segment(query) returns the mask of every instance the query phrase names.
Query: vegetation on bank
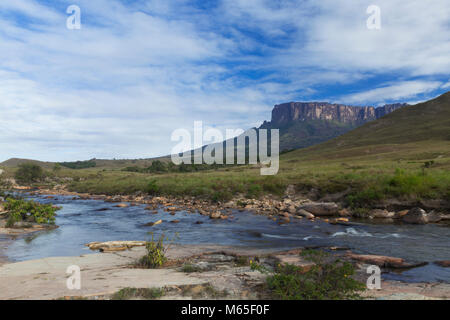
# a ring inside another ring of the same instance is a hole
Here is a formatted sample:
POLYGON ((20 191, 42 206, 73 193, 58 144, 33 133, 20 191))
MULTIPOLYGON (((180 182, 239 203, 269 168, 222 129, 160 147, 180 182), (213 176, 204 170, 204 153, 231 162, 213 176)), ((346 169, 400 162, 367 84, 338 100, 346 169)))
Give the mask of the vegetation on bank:
MULTIPOLYGON (((280 172, 275 176, 261 176, 259 167, 250 165, 219 168, 194 172, 139 173, 117 170, 102 170, 95 168, 76 170, 63 169, 56 171, 41 170, 47 179, 31 183, 50 186, 58 184, 66 184, 69 190, 84 193, 113 195, 143 193, 154 195, 187 196, 203 197, 215 201, 227 201, 239 194, 252 199, 269 194, 276 196, 283 195, 288 185, 295 185, 296 191, 307 194, 312 199, 318 199, 330 194, 337 194, 340 201, 351 208, 365 208, 385 199, 415 200, 428 199, 439 199, 450 200, 450 153, 444 153, 417 155, 405 155, 404 159, 393 158, 389 159, 359 158, 348 158, 335 161, 330 160, 324 161, 297 158, 294 151, 281 156, 280 172)), ((42 175, 39 170, 26 166, 18 169, 15 175, 28 177, 27 181, 37 181, 42 175), (24 169, 30 172, 24 175, 24 169)))
POLYGON ((17 199, 12 197, 8 197, 3 204, 4 209, 7 211, 7 220, 6 227, 13 227, 16 222, 24 222, 44 224, 55 224, 56 211, 60 209, 49 204, 41 204, 33 201, 29 201, 21 199, 17 199))
POLYGON ((166 256, 166 253, 175 239, 178 235, 177 233, 174 238, 171 240, 168 245, 164 246, 164 242, 169 240, 163 233, 156 241, 152 232, 151 235, 151 240, 146 242, 146 254, 139 259, 136 263, 136 266, 141 268, 154 269, 163 267, 168 260, 166 256))
POLYGON ((87 161, 81 161, 69 162, 65 162, 57 163, 56 165, 64 166, 64 167, 72 169, 83 169, 96 167, 96 162, 93 160, 89 160, 87 161))
POLYGON ((25 163, 20 165, 14 175, 15 179, 18 183, 25 184, 29 184, 33 183, 40 182, 45 178, 45 173, 43 169, 38 165, 31 163, 25 163))
POLYGON ((315 263, 309 270, 289 264, 277 265, 273 271, 268 270, 267 268, 255 262, 251 262, 251 268, 268 274, 266 281, 266 289, 272 299, 287 300, 333 300, 356 299, 360 299, 360 292, 365 290, 364 284, 354 279, 355 269, 351 263, 330 257, 326 252, 318 250, 305 250, 300 254, 305 260, 315 263))

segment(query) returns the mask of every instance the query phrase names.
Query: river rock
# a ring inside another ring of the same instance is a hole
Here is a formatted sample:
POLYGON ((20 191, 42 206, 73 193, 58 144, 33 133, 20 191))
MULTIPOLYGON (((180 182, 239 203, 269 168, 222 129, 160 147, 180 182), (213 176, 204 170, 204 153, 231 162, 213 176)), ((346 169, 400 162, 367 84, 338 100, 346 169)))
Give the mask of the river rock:
POLYGON ((392 218, 396 215, 395 214, 394 212, 390 212, 386 210, 378 209, 374 209, 369 212, 369 216, 373 218, 392 218))
POLYGON ((441 261, 437 261, 434 263, 442 267, 446 267, 446 268, 450 267, 450 260, 445 260, 441 261))
POLYGON ((305 217, 309 219, 314 219, 315 216, 311 213, 303 209, 299 209, 297 212, 298 215, 305 217))
POLYGON ((428 218, 426 213, 423 209, 419 208, 412 208, 407 214, 403 216, 402 221, 406 223, 413 224, 427 224, 428 222, 428 218))
POLYGON ((396 212, 395 216, 393 217, 396 219, 402 219, 407 213, 408 215, 409 210, 401 210, 403 211, 396 212))
POLYGON ((220 219, 221 217, 221 213, 218 211, 211 213, 210 216, 211 219, 220 219))
POLYGON ((422 266, 427 264, 426 262, 414 263, 410 263, 401 258, 391 257, 387 256, 373 255, 364 255, 354 254, 350 252, 346 254, 346 257, 368 264, 376 265, 380 267, 389 268, 409 268, 422 266))
POLYGON ((351 214, 349 210, 345 208, 338 211, 339 216, 344 217, 352 216, 351 215, 351 214))
POLYGON ((428 222, 431 223, 437 223, 441 221, 442 219, 442 215, 440 213, 433 211, 427 215, 428 222))
POLYGON ((324 202, 322 203, 310 203, 302 205, 299 209, 302 209, 316 216, 330 216, 339 214, 339 208, 337 204, 333 202, 324 202))
POLYGON ((124 208, 128 207, 128 204, 125 203, 121 203, 116 205, 113 207, 124 208))
POLYGON ((111 241, 107 242, 92 242, 85 245, 88 247, 92 250, 101 250, 105 252, 110 251, 122 251, 128 248, 128 249, 134 247, 141 246, 145 246, 147 242, 143 241, 111 241))
POLYGON ((287 211, 291 214, 295 214, 297 210, 295 206, 294 205, 290 205, 287 209, 287 211))
POLYGON ((157 220, 159 221, 147 223, 145 226, 153 226, 161 224, 163 221, 161 220, 157 220))

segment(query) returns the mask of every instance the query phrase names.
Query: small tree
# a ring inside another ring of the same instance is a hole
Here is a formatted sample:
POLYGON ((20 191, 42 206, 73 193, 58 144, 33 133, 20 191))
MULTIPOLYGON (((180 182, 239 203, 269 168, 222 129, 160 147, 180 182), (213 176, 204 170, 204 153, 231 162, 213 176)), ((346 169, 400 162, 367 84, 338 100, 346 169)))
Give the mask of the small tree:
POLYGON ((44 178, 44 173, 43 169, 39 166, 35 164, 29 163, 25 163, 20 165, 19 164, 19 169, 16 171, 15 176, 16 181, 23 184, 28 184, 40 181, 44 178))

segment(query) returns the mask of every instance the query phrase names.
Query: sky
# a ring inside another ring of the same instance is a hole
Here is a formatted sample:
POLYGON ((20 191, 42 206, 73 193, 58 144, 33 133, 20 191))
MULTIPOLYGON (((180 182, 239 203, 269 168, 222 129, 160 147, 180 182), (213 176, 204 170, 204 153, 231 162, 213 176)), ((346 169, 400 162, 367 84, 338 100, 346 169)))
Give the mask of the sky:
POLYGON ((177 143, 170 140, 173 130, 184 128, 193 131, 194 121, 203 121, 204 125, 222 130, 254 127, 271 118, 272 105, 292 101, 322 101, 355 105, 378 105, 397 102, 416 103, 433 98, 450 90, 450 0, 319 0, 141 0, 137 1, 125 0, 0 0, 0 162, 13 157, 53 161, 70 161, 97 158, 146 158, 169 154, 177 143), (67 20, 72 14, 66 11, 71 4, 80 7, 81 29, 67 29, 67 20), (367 21, 371 15, 366 9, 375 4, 380 10, 380 29, 368 28, 367 21))

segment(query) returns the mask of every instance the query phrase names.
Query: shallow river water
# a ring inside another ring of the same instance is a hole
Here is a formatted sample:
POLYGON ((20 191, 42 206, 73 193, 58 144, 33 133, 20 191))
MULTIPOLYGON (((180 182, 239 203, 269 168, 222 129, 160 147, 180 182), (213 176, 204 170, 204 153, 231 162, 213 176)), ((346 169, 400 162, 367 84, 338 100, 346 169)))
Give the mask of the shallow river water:
POLYGON ((14 241, 8 247, 5 253, 9 260, 18 261, 58 256, 71 256, 92 253, 84 244, 95 241, 130 240, 147 240, 151 237, 148 232, 154 232, 156 237, 163 233, 171 239, 178 233, 177 243, 190 244, 214 244, 238 246, 275 248, 281 249, 306 246, 339 246, 351 248, 354 252, 377 254, 399 257, 409 260, 431 262, 426 266, 397 273, 391 272, 382 275, 385 278, 416 282, 423 281, 428 282, 435 281, 450 282, 450 269, 437 266, 433 262, 439 260, 450 260, 450 227, 446 225, 417 225, 360 223, 351 226, 333 225, 319 221, 295 220, 281 226, 266 217, 244 212, 235 212, 233 221, 223 220, 213 220, 208 217, 181 211, 173 216, 159 208, 157 215, 145 210, 145 205, 116 208, 114 203, 95 200, 74 200, 70 197, 59 196, 55 199, 47 199, 43 196, 35 196, 31 198, 43 203, 52 203, 63 207, 57 214, 56 223, 60 228, 14 241), (143 225, 160 219, 164 220, 162 224, 151 227, 143 225), (176 218, 180 223, 168 223, 176 218))

